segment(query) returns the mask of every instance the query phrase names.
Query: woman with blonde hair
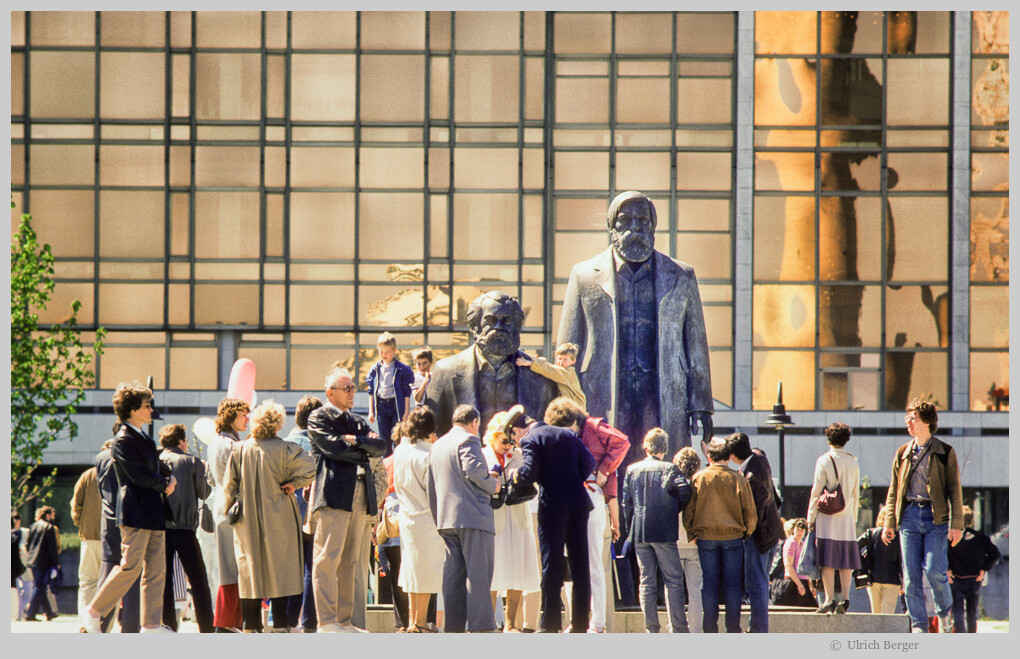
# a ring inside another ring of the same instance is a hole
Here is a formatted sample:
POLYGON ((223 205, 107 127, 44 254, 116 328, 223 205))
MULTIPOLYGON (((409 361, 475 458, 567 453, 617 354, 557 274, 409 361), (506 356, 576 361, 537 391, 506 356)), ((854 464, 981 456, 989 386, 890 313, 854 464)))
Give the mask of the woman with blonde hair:
MULTIPOLYGON (((523 593, 540 590, 540 568, 538 562, 538 552, 531 514, 527 502, 514 505, 505 505, 494 510, 495 542, 493 575, 490 588, 494 605, 499 593, 505 591, 506 602, 504 632, 520 632, 523 625, 523 593)), ((513 438, 504 432, 510 412, 499 412, 491 419, 483 438, 483 454, 490 469, 500 472, 501 487, 506 489, 506 474, 508 470, 519 468, 523 463, 523 455, 513 438)))
POLYGON ((217 564, 218 584, 214 613, 214 628, 216 632, 238 632, 243 624, 238 591, 238 568, 234 550, 233 527, 227 522, 225 514, 224 475, 233 444, 240 441, 240 434, 248 428, 250 406, 244 400, 233 398, 224 398, 218 405, 216 418, 214 423, 217 434, 209 443, 207 480, 213 489, 211 506, 216 524, 215 535, 217 550, 217 564))
POLYGON ((225 476, 225 496, 228 509, 236 496, 241 505, 240 519, 234 525, 234 540, 238 566, 239 584, 244 632, 262 632, 261 599, 270 598, 274 632, 287 632, 287 605, 290 597, 301 594, 303 587, 303 548, 300 516, 293 494, 295 490, 311 484, 315 475, 314 459, 296 444, 278 437, 285 418, 284 406, 267 399, 251 413, 252 430, 249 439, 233 444, 225 476))
POLYGON ((428 633, 434 630, 427 624, 430 597, 441 591, 445 556, 445 544, 438 532, 430 510, 426 486, 429 451, 436 440, 436 416, 427 405, 412 410, 406 423, 406 434, 393 452, 393 482, 399 505, 398 517, 401 552, 398 585, 408 595, 409 611, 407 632, 412 633, 428 633))

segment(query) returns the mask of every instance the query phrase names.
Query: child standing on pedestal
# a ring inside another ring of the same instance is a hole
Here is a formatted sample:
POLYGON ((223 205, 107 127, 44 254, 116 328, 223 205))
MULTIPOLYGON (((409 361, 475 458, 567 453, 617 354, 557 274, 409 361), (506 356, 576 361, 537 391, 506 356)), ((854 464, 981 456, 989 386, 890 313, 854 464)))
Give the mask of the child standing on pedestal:
MULTIPOLYGON (((380 359, 372 367, 366 378, 366 383, 370 397, 368 421, 373 424, 378 420, 378 433, 380 437, 390 437, 394 425, 401 421, 406 421, 410 407, 409 403, 414 376, 411 368, 396 359, 396 337, 387 331, 378 336, 377 348, 380 359)), ((392 444, 389 444, 385 455, 392 453, 392 444)))

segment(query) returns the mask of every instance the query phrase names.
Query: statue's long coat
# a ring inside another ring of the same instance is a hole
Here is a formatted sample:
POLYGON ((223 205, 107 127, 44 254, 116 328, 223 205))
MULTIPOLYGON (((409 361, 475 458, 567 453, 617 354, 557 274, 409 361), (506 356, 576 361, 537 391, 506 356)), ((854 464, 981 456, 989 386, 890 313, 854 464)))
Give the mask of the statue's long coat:
MULTIPOLYGON (((714 411, 705 323, 696 277, 692 267, 654 250, 655 289, 658 308, 657 325, 658 337, 656 346, 659 383, 659 407, 660 425, 669 435, 669 457, 680 448, 691 444, 688 413, 696 411, 714 411)), ((565 294, 557 343, 572 342, 580 346, 576 365, 590 416, 603 417, 612 425, 616 424, 617 344, 617 293, 613 247, 609 248, 594 257, 577 264, 572 269, 565 294)), ((633 444, 643 438, 630 438, 633 444)))

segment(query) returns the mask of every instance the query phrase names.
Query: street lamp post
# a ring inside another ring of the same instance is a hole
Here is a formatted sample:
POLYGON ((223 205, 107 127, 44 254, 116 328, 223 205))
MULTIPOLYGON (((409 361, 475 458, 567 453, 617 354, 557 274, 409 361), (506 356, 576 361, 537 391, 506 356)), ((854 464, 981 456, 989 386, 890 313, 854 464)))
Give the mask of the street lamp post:
POLYGON ((781 380, 778 384, 777 401, 773 408, 772 414, 769 415, 765 424, 776 428, 778 432, 779 446, 779 488, 780 495, 785 502, 785 427, 796 425, 786 411, 783 403, 782 388, 781 380))

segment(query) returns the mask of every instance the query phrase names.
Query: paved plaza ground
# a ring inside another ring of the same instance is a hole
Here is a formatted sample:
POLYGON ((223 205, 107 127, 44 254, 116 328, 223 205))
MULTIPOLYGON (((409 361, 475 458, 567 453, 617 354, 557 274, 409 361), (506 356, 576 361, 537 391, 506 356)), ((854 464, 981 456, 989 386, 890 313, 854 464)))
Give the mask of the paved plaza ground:
MULTIPOLYGON (((42 633, 46 634, 59 633, 78 633, 80 625, 77 616, 71 615, 60 615, 55 620, 48 622, 41 619, 37 622, 11 621, 11 633, 42 633)), ((1009 633, 1009 621, 981 620, 978 624, 978 633, 1009 633)), ((198 633, 197 624, 191 620, 184 620, 180 626, 180 633, 198 633)))

